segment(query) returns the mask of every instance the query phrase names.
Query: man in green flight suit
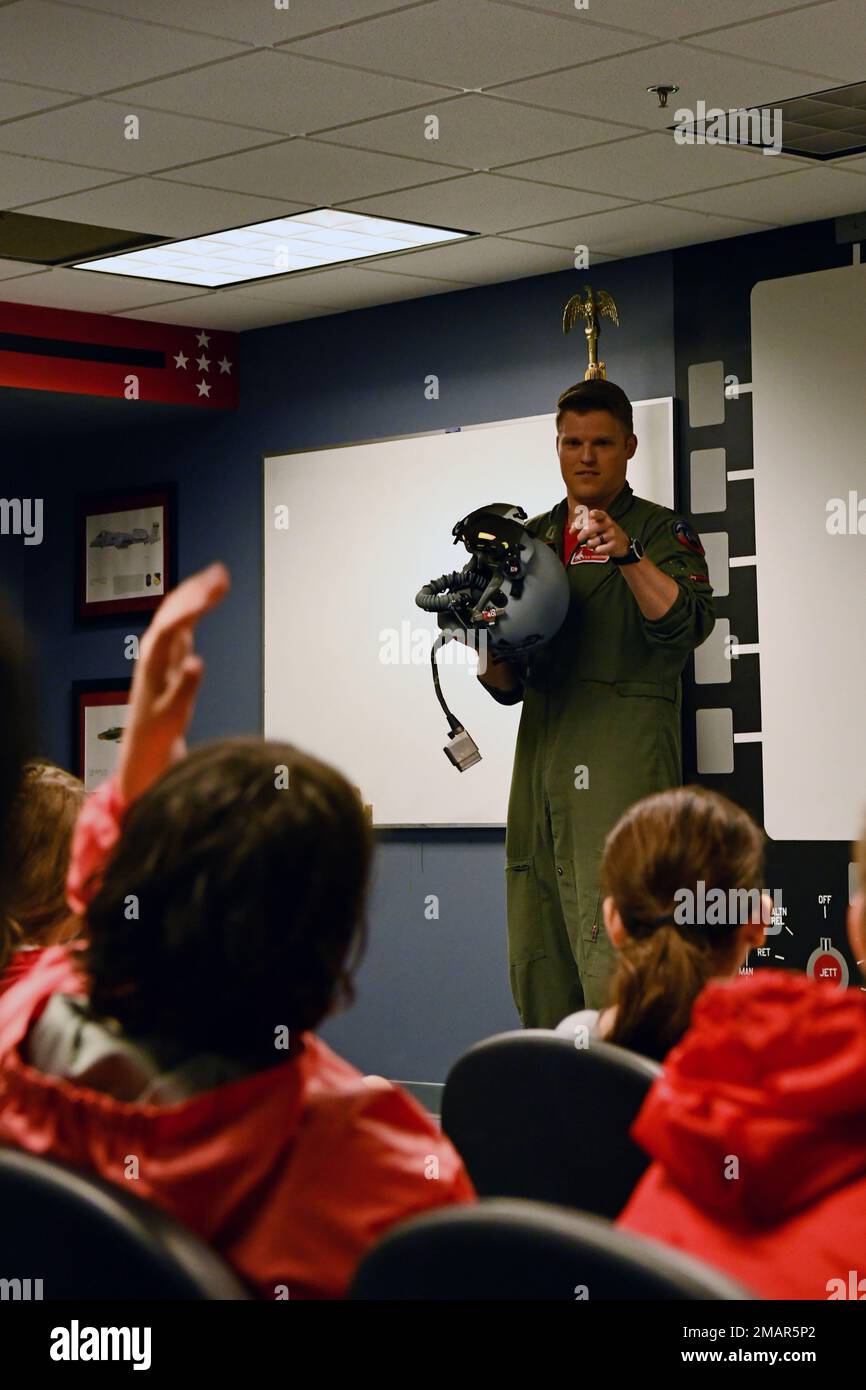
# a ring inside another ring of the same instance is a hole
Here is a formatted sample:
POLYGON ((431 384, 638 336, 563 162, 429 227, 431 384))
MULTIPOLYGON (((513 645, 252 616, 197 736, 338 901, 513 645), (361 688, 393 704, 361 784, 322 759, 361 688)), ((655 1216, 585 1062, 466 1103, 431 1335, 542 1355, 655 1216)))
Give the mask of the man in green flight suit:
POLYGON ((716 620, 704 549, 690 523, 667 508, 635 496, 626 480, 626 466, 636 449, 631 403, 612 381, 582 381, 559 397, 556 447, 567 496, 550 511, 527 522, 527 531, 552 547, 567 567, 571 604, 555 639, 523 660, 489 662, 479 680, 499 703, 523 702, 510 793, 506 839, 507 913, 511 988, 524 1027, 553 1027, 578 1008, 603 1008, 614 955, 600 913, 599 868, 605 837, 625 810, 641 797, 681 784, 681 674, 689 654, 709 636, 716 620))

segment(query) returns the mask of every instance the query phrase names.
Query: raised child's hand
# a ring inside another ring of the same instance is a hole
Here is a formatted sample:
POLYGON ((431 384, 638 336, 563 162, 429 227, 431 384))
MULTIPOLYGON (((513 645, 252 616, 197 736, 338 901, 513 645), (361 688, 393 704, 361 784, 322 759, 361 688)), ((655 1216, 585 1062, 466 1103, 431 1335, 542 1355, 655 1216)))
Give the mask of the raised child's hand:
POLYGON ((185 580, 165 597, 142 639, 131 690, 129 718, 122 741, 118 773, 119 790, 128 802, 142 795, 170 765, 186 755, 185 737, 192 715, 204 668, 202 659, 194 651, 194 631, 197 621, 223 599, 230 586, 230 576, 224 564, 216 563, 185 580))

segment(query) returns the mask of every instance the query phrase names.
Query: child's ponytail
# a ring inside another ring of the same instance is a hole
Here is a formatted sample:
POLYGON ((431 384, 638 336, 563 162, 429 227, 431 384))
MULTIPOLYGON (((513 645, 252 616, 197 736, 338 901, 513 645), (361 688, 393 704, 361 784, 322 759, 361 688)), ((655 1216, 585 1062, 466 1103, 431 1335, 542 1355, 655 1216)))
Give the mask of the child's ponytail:
POLYGON ((707 942, 687 939, 673 923, 659 926, 648 936, 630 939, 620 953, 617 970, 612 983, 610 1003, 616 1007, 614 1026, 606 1036, 607 1041, 617 1043, 660 1061, 680 1039, 689 1026, 692 1005, 704 986, 718 971, 717 956, 707 942))
POLYGON ((722 795, 694 786, 669 790, 643 799, 629 809, 607 837, 602 865, 604 895, 612 898, 628 936, 612 979, 608 1002, 616 1010, 612 1027, 605 1038, 660 1060, 688 1029, 693 1004, 707 982, 734 969, 743 895, 751 905, 760 900, 764 834, 748 814, 722 795), (704 905, 713 890, 721 890, 731 910, 722 913, 723 921, 705 921, 704 905))

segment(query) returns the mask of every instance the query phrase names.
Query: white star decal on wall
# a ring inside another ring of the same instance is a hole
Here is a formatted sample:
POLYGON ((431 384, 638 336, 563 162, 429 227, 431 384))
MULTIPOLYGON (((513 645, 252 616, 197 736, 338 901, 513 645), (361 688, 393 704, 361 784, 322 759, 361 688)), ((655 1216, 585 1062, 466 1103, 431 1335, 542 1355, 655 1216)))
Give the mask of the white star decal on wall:
POLYGON ((205 381, 200 381, 197 386, 199 396, 209 397, 211 388, 210 384, 205 381))
POLYGON ((209 368, 210 364, 210 359, 206 357, 202 354, 197 360, 197 364, 200 371, 206 372, 209 368))
POLYGON ((202 330, 197 336, 197 345, 201 347, 206 347, 210 341, 210 337, 202 330))
POLYGON ((180 368, 185 369, 188 363, 188 359, 181 350, 179 353, 174 356, 176 368, 180 368))
POLYGON ((218 364, 220 369, 221 374, 230 374, 232 364, 231 364, 226 357, 220 360, 218 364))

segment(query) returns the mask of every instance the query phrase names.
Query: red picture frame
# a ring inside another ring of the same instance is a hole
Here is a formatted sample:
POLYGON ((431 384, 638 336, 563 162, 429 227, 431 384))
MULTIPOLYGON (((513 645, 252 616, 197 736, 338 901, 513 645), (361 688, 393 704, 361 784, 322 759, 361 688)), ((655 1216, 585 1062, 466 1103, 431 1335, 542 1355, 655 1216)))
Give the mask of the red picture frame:
MULTIPOLYGON (((131 678, 110 678, 101 680, 79 681, 72 683, 71 700, 71 751, 70 766, 74 773, 85 782, 88 790, 93 790, 97 782, 90 783, 88 777, 87 740, 87 722, 86 717, 88 710, 116 706, 128 706, 131 687, 131 678)), ((114 744, 114 738, 106 741, 114 744)), ((105 769, 109 775, 112 769, 105 769)), ((113 727, 106 732, 113 732, 113 727)))
POLYGON ((176 581, 176 491, 171 483, 123 492, 82 495, 76 499, 76 564, 75 613, 77 620, 116 619, 122 615, 153 612, 176 581), (126 587, 126 595, 117 591, 126 587))

